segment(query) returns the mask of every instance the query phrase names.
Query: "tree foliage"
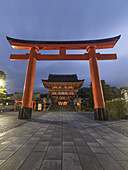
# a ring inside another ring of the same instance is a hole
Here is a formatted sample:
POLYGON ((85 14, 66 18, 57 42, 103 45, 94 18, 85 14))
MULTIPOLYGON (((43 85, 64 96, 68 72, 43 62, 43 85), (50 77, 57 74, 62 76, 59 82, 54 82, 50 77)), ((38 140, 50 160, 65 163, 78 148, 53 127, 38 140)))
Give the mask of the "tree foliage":
POLYGON ((116 87, 115 86, 111 87, 109 86, 111 85, 106 84, 105 80, 101 80, 102 87, 104 96, 104 99, 105 101, 114 99, 119 98, 121 97, 121 93, 120 89, 119 89, 116 87))
POLYGON ((106 106, 108 113, 109 117, 114 118, 126 118, 127 114, 127 110, 126 101, 124 100, 119 99, 112 101, 108 101, 106 102, 106 106))
MULTIPOLYGON (((102 87, 104 96, 104 100, 106 101, 118 98, 121 98, 121 93, 120 89, 119 89, 116 87, 115 86, 111 87, 109 86, 111 85, 106 84, 105 80, 101 80, 102 87)), ((90 87, 84 87, 79 89, 77 95, 78 93, 78 96, 84 99, 84 98, 88 98, 89 107, 92 108, 94 108, 93 94, 92 89, 92 83, 90 83, 90 87)))
POLYGON ((2 71, 0 71, 0 79, 1 79, 5 80, 6 78, 6 74, 2 71))
POLYGON ((4 102, 6 100, 10 98, 6 96, 6 92, 7 93, 5 88, 6 84, 5 82, 6 76, 6 74, 2 71, 0 71, 0 102, 4 102))

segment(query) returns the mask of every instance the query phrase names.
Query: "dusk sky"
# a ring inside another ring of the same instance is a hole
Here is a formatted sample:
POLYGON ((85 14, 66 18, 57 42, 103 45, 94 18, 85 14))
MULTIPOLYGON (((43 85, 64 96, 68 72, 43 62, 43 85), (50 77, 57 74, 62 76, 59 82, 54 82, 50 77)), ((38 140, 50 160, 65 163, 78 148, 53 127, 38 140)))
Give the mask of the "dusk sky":
MULTIPOLYGON (((121 34, 121 38, 113 49, 99 50, 95 51, 105 54, 106 53, 117 53, 117 60, 109 61, 98 61, 99 68, 101 79, 105 79, 106 83, 112 86, 123 87, 128 87, 128 0, 88 0, 90 1, 82 0, 20 0, 0 0, 0 66, 0 70, 4 71, 7 75, 6 86, 8 93, 23 92, 24 83, 26 74, 27 66, 27 61, 10 61, 10 54, 24 54, 30 51, 23 50, 19 50, 13 49, 5 37, 7 36, 18 39, 50 41, 87 40, 100 39, 113 37, 121 34)), ((46 93, 46 90, 41 83, 41 79, 47 79, 49 74, 77 74, 79 79, 85 79, 84 86, 89 86, 91 79, 89 65, 89 61, 37 61, 36 73, 35 75, 34 92, 46 93)), ((85 53, 86 51, 77 51, 77 53, 85 53)), ((40 53, 48 53, 48 51, 40 51, 40 53)), ((54 53, 51 50, 50 53, 54 53)), ((73 53, 70 50, 69 53, 73 53)))

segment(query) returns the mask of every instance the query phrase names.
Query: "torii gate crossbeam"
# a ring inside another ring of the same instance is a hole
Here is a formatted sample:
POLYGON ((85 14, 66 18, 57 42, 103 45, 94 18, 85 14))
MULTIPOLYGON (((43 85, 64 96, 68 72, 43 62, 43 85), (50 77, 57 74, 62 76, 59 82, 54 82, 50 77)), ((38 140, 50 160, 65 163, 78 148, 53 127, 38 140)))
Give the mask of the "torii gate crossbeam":
POLYGON ((27 70, 23 96, 22 103, 22 107, 19 113, 19 118, 22 119, 27 119, 31 118, 32 110, 32 97, 33 93, 34 81, 36 66, 36 61, 39 60, 71 60, 89 60, 91 76, 94 102, 94 115, 96 120, 106 120, 108 119, 107 112, 105 108, 104 98, 102 90, 101 82, 99 73, 97 60, 116 60, 117 58, 116 54, 104 54, 96 53, 96 49, 100 49, 113 48, 120 37, 120 35, 115 37, 104 39, 95 40, 81 41, 33 41, 16 39, 8 37, 7 38, 11 45, 14 49, 25 49, 30 50, 30 54, 27 53, 23 55, 11 54, 10 57, 11 60, 28 60, 28 66, 27 70), (57 55, 52 54, 48 55, 44 55, 37 52, 40 50, 58 50, 61 52, 57 55), (80 50, 87 50, 88 53, 82 54, 66 54, 66 50, 77 50, 75 49, 80 50))

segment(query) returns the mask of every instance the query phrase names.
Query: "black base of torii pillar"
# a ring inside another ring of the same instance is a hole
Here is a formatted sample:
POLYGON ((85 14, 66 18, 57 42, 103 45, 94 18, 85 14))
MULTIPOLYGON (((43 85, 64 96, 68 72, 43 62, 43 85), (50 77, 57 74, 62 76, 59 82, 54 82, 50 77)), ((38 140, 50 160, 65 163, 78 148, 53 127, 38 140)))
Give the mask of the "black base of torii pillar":
POLYGON ((18 119, 31 119, 32 112, 32 108, 26 108, 28 107, 24 108, 26 107, 22 108, 19 110, 18 119))
POLYGON ((97 120, 108 120, 108 113, 106 108, 97 108, 99 109, 94 109, 94 119, 97 120))

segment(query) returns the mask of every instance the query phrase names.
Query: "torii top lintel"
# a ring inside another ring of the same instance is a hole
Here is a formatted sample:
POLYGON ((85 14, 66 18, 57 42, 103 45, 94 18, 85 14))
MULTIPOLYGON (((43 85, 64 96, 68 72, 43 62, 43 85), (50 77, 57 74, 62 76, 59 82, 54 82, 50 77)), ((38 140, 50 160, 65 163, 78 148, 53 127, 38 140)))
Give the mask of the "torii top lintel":
POLYGON ((115 37, 104 39, 93 40, 81 41, 36 41, 26 40, 16 39, 8 37, 7 38, 7 39, 11 45, 14 49, 31 49, 31 47, 36 46, 41 50, 59 50, 60 48, 64 48, 68 50, 75 49, 86 49, 90 46, 95 46, 95 49, 102 49, 109 48, 113 48, 118 40, 119 40, 120 36, 120 35, 115 37))

